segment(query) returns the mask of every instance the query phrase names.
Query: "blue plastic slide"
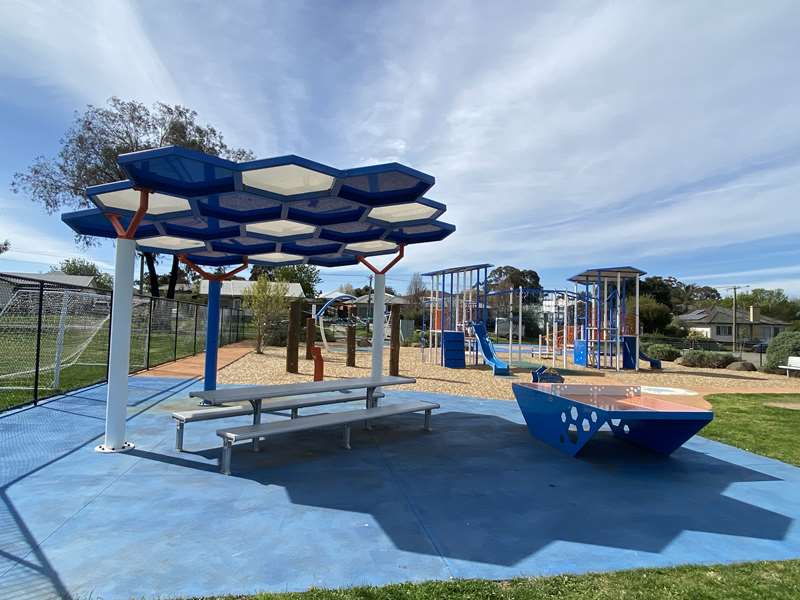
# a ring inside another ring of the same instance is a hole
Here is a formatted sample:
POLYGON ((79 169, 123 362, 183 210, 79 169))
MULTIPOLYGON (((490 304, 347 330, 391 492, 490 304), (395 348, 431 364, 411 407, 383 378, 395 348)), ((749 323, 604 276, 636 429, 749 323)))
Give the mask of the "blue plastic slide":
POLYGON ((660 359, 654 359, 650 357, 645 354, 640 349, 639 355, 639 359, 649 362, 650 368, 656 370, 660 370, 662 367, 660 359))
POLYGON ((488 337, 484 322, 480 321, 478 322, 472 322, 472 326, 478 341, 478 347, 485 363, 491 366, 495 376, 500 375, 511 375, 508 364, 498 358, 492 342, 488 337))

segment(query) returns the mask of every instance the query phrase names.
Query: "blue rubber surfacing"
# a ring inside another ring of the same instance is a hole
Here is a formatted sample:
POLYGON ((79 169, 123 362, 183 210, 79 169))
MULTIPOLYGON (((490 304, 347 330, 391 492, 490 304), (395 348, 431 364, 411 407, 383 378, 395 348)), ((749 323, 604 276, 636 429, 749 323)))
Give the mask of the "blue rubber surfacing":
MULTIPOLYGON (((387 390, 388 402, 426 398, 442 404, 433 419, 434 433, 421 432, 422 416, 412 415, 376 422, 372 431, 353 430, 353 451, 340 449, 340 429, 301 433, 267 441, 261 454, 252 454, 247 444, 234 449, 232 477, 216 473, 219 440, 214 433, 221 422, 192 423, 186 426, 185 453, 175 453, 172 410, 194 406, 187 393, 202 386, 196 380, 130 378, 129 436, 137 448, 126 455, 101 455, 92 451, 103 432, 105 387, 87 388, 37 407, 0 415, 0 598, 142 598, 246 593, 454 578, 503 578, 681 564, 800 558, 800 469, 696 436, 669 458, 655 455, 601 434, 575 459, 531 438, 515 402, 387 390)), ((247 417, 229 421, 247 424, 247 417)))

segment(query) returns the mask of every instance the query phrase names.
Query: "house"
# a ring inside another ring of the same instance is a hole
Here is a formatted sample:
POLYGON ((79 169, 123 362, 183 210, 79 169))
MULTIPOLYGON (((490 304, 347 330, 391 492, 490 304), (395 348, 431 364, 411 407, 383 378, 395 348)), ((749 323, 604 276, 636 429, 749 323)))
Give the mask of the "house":
MULTIPOLYGON (((222 282, 221 291, 221 297, 229 299, 232 306, 240 306, 244 292, 256 283, 255 281, 239 280, 226 280, 222 282)), ((286 283, 287 289, 285 297, 291 300, 305 298, 301 284, 297 283, 286 283)), ((200 281, 199 293, 204 296, 208 296, 208 281, 204 279, 200 281)), ((276 285, 276 282, 268 282, 272 285, 276 285)))
MULTIPOLYGON (((691 331, 697 332, 704 337, 715 341, 728 342, 733 341, 733 310, 717 306, 710 308, 698 309, 677 317, 679 321, 691 331)), ((737 310, 736 322, 737 330, 737 341, 751 341, 768 342, 788 327, 790 323, 762 315, 757 307, 750 307, 747 311, 737 310)))

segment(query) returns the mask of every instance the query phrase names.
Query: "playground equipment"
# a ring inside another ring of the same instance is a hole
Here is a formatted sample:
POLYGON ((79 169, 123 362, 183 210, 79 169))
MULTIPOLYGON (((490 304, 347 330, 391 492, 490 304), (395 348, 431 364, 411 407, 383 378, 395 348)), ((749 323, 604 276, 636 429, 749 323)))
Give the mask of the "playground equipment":
POLYGON ((477 347, 486 364, 491 366, 494 375, 510 375, 509 365, 498 358, 493 344, 488 337, 483 321, 470 322, 475 336, 477 340, 477 347))
POLYGON ((471 324, 476 321, 486 322, 488 315, 488 269, 493 266, 489 264, 478 264, 422 273, 422 277, 430 277, 430 284, 423 314, 422 330, 424 343, 422 349, 423 361, 452 368, 465 368, 467 355, 471 364, 477 364, 479 351, 476 337, 471 324))
POLYGON ((532 436, 572 456, 578 453, 603 425, 608 424, 614 436, 659 453, 669 455, 714 419, 711 410, 682 404, 674 400, 665 400, 652 394, 642 394, 642 387, 613 385, 605 386, 573 384, 551 384, 543 383, 515 384, 511 387, 532 436))
POLYGON ((325 319, 327 310, 337 305, 354 301, 356 297, 349 294, 342 294, 329 299, 318 309, 313 304, 311 315, 315 320, 317 324, 322 342, 326 352, 337 351, 342 350, 332 348, 329 344, 326 336, 325 325, 325 319))
POLYGON ((575 283, 575 296, 579 294, 579 286, 583 287, 582 297, 583 311, 582 327, 578 328, 578 316, 576 311, 575 326, 580 337, 574 341, 574 364, 587 367, 639 370, 639 357, 650 361, 651 368, 656 368, 656 361, 643 357, 640 351, 639 332, 639 279, 645 272, 629 266, 587 270, 569 279, 575 283), (634 304, 633 324, 629 321, 626 309, 626 301, 631 291, 631 283, 634 287, 632 296, 634 304))

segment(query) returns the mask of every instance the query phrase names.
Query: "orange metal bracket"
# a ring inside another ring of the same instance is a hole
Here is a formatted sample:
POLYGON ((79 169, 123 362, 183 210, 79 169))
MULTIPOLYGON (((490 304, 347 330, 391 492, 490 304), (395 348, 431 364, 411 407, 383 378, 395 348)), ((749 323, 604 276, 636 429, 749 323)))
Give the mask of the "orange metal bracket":
POLYGON ((228 273, 210 273, 206 271, 189 259, 184 255, 179 255, 178 257, 180 261, 187 265, 190 269, 202 277, 207 280, 225 281, 230 279, 237 274, 248 267, 248 257, 243 257, 243 264, 228 273))
POLYGON ((119 238, 126 239, 134 239, 137 230, 149 207, 149 195, 150 191, 146 189, 139 189, 140 195, 140 199, 139 206, 127 228, 123 227, 118 215, 114 214, 107 214, 106 216, 114 228, 119 238))
POLYGON ((396 264, 404 257, 404 245, 400 245, 398 255, 381 270, 379 270, 370 263, 368 262, 366 258, 362 256, 358 256, 357 260, 369 268, 373 273, 378 274, 385 274, 396 264))

